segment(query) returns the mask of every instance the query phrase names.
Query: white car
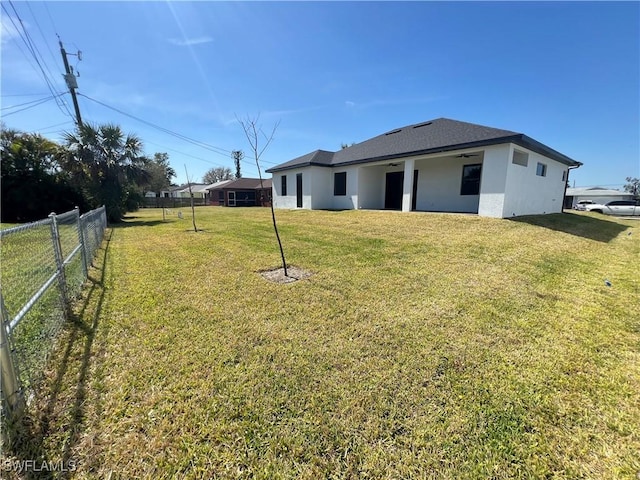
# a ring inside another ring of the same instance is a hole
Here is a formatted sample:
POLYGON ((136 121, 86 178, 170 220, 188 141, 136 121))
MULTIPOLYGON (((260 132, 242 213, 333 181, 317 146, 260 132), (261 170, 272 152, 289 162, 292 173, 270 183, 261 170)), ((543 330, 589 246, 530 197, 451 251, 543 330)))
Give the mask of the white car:
POLYGON ((609 202, 605 205, 599 204, 594 204, 586 205, 585 209, 586 211, 595 212, 608 215, 627 216, 640 216, 640 204, 638 201, 630 200, 618 200, 609 202))
POLYGON ((585 211, 587 206, 590 205, 594 204, 595 202, 591 200, 581 200, 575 204, 574 209, 580 211, 585 211))

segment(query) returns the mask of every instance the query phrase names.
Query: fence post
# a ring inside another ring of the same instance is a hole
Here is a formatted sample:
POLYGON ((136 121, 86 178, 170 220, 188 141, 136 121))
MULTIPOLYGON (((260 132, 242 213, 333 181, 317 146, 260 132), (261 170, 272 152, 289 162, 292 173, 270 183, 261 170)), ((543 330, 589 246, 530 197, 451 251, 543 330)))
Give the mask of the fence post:
POLYGON ((67 286, 64 269, 64 262, 58 228, 56 215, 53 211, 49 216, 51 220, 51 231, 53 248, 58 272, 57 273, 65 319, 68 319, 68 303, 67 286))
POLYGON ((81 247, 81 253, 83 272, 83 278, 86 280, 88 276, 88 262, 86 248, 86 241, 84 233, 83 223, 79 211, 79 207, 75 207, 77 217, 78 237, 81 247))
POLYGON ((9 323, 9 317, 5 308, 1 291, 0 293, 0 372, 2 393, 4 398, 5 404, 8 406, 10 413, 14 413, 17 409, 21 408, 23 399, 17 374, 13 363, 11 347, 8 340, 7 327, 9 323))

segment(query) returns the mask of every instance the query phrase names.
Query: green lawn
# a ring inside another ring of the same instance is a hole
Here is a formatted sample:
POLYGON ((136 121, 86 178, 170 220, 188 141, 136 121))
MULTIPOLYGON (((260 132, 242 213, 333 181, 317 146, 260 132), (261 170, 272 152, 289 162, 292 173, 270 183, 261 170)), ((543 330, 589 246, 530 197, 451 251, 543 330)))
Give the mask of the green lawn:
POLYGON ((594 478, 635 478, 640 468, 640 222, 576 213, 503 221, 462 215, 359 211, 277 211, 288 263, 313 271, 311 278, 287 285, 266 282, 257 272, 280 264, 268 209, 197 208, 198 233, 192 232, 190 212, 181 220, 172 214, 163 224, 161 210, 142 210, 110 231, 107 251, 101 251, 82 300, 75 306, 78 318, 67 327, 48 373, 48 386, 31 421, 29 434, 18 440, 17 456, 78 462, 72 478, 338 478, 594 478))

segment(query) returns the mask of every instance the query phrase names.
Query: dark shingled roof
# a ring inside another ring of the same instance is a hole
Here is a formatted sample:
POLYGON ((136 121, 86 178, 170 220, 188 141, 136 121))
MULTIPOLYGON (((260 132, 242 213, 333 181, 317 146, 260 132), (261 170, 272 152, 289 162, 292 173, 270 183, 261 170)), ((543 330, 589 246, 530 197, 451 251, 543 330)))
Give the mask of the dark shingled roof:
POLYGON ((316 151, 268 169, 269 173, 299 167, 315 165, 332 167, 371 162, 422 154, 434 153, 506 143, 514 143, 568 165, 580 165, 580 163, 520 133, 444 118, 433 120, 396 129, 334 153, 321 150, 316 151))
MULTIPOLYGON (((260 179, 256 178, 241 177, 226 184, 221 186, 220 188, 225 190, 229 189, 234 190, 232 189, 243 190, 260 189, 260 179)), ((272 187, 272 179, 271 178, 262 180, 263 188, 267 189, 272 187)))
POLYGON ((321 150, 317 150, 315 151, 266 170, 268 172, 275 170, 286 169, 290 167, 316 165, 327 166, 331 166, 332 160, 335 154, 332 152, 321 150))

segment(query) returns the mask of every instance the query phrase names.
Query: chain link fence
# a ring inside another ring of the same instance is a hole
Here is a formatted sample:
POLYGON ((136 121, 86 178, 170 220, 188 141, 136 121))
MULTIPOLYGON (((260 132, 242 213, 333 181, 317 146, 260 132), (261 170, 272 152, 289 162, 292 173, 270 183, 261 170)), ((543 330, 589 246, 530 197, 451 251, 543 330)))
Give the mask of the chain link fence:
POLYGON ((31 397, 36 391, 55 341, 67 318, 70 302, 79 296, 88 274, 88 269, 102 241, 106 227, 106 212, 104 206, 80 216, 78 209, 58 215, 52 214, 46 219, 0 231, 0 308, 2 324, 0 343, 0 363, 2 379, 2 409, 3 415, 23 400, 31 397))

